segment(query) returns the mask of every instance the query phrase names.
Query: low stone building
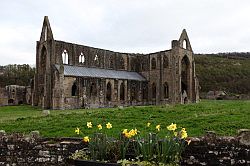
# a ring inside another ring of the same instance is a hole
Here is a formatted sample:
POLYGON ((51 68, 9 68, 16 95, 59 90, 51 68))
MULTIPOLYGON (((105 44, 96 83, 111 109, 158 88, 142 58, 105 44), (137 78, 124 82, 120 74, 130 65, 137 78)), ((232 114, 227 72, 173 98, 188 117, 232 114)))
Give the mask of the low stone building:
POLYGON ((137 105, 176 103, 182 103, 197 102, 199 97, 198 82, 195 72, 195 68, 194 55, 186 31, 183 29, 179 40, 172 40, 172 48, 169 50, 161 51, 148 54, 142 54, 122 53, 61 41, 54 39, 50 24, 47 16, 45 16, 40 39, 37 43, 36 50, 36 72, 34 82, 34 88, 32 91, 32 104, 36 106, 40 106, 46 109, 65 109, 97 107, 105 107, 137 105))
POLYGON ((15 85, 9 85, 4 88, 0 88, 0 106, 14 105, 27 104, 31 104, 31 92, 30 87, 15 85))

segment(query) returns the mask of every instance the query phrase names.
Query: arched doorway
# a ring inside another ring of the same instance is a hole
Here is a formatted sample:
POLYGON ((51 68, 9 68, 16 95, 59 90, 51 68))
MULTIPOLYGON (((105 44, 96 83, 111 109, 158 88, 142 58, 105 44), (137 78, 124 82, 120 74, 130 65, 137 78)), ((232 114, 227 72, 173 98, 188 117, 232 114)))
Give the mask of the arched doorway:
POLYGON ((190 63, 189 58, 185 55, 182 60, 181 63, 181 87, 182 101, 183 103, 187 103, 189 99, 190 95, 190 71, 191 73, 190 67, 190 63))
POLYGON ((107 101, 111 101, 112 99, 112 87, 110 82, 108 82, 106 92, 106 99, 107 101))

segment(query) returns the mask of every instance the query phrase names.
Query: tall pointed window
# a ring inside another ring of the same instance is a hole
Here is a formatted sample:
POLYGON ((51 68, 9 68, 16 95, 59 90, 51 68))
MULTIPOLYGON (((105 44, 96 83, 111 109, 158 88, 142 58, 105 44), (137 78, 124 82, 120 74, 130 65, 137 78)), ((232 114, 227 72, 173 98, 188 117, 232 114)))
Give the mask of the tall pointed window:
POLYGON ((64 50, 62 54, 63 65, 64 64, 68 64, 68 55, 67 50, 64 50))
POLYGON ((120 86, 120 99, 121 101, 125 100, 125 90, 124 83, 121 83, 120 86))
POLYGON ((72 86, 72 96, 76 96, 77 88, 75 81, 74 84, 72 86))
POLYGON ((112 87, 110 82, 108 82, 106 92, 106 99, 107 101, 111 101, 112 97, 112 87))
POLYGON ((185 49, 187 49, 187 41, 185 40, 183 40, 182 47, 185 49))
POLYGON ((156 69, 156 60, 157 59, 153 58, 151 60, 151 67, 152 71, 154 69, 156 69))
POLYGON ((90 94, 91 98, 92 96, 96 96, 97 94, 97 88, 95 83, 92 83, 90 87, 90 94))
POLYGON ((164 86, 164 98, 169 98, 169 87, 167 82, 165 82, 163 88, 164 86))
POLYGON ((121 69, 125 69, 124 60, 124 59, 121 55, 120 58, 120 63, 119 61, 120 65, 119 64, 120 68, 121 69))
POLYGON ((97 53, 94 58, 94 65, 97 66, 99 65, 99 59, 97 53))
POLYGON ((109 68, 113 68, 114 64, 113 60, 113 56, 111 55, 109 58, 109 68))
POLYGON ((163 67, 166 68, 168 67, 168 57, 165 55, 163 58, 163 67))
POLYGON ((45 28, 45 33, 44 31, 45 36, 44 37, 46 38, 44 38, 46 42, 47 38, 47 25, 45 28))
POLYGON ((85 62, 85 58, 82 52, 81 52, 79 56, 79 63, 84 63, 85 62))

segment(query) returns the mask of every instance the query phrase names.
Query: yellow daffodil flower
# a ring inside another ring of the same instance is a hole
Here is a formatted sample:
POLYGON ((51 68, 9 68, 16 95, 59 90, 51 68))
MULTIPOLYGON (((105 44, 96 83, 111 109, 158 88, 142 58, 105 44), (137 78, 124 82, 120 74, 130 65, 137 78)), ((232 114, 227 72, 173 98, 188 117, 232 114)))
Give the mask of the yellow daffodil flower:
POLYGON ((112 125, 109 121, 106 125, 107 130, 108 129, 111 129, 112 127, 112 125))
POLYGON ((87 122, 87 126, 88 128, 92 128, 92 123, 91 122, 87 122))
POLYGON ((100 124, 96 126, 99 128, 97 129, 101 130, 102 129, 102 125, 100 124))
POLYGON ((157 125, 156 128, 159 132, 160 130, 160 125, 157 125))
POLYGON ((175 131, 177 129, 176 124, 174 124, 172 123, 171 125, 167 126, 167 129, 171 131, 175 131))
POLYGON ((184 139, 188 137, 186 136, 188 136, 186 131, 185 128, 182 128, 181 133, 181 139, 184 139))
POLYGON ((87 136, 86 135, 83 139, 84 143, 85 141, 86 143, 90 141, 90 138, 87 136))
POLYGON ((122 133, 123 134, 127 133, 128 131, 128 129, 124 129, 122 133))
POLYGON ((151 123, 149 121, 147 124, 147 127, 150 127, 151 123))
POLYGON ((75 130, 75 132, 78 136, 80 132, 80 131, 81 130, 77 127, 75 130))
POLYGON ((131 136, 130 132, 126 132, 124 135, 126 136, 124 137, 130 138, 131 136))

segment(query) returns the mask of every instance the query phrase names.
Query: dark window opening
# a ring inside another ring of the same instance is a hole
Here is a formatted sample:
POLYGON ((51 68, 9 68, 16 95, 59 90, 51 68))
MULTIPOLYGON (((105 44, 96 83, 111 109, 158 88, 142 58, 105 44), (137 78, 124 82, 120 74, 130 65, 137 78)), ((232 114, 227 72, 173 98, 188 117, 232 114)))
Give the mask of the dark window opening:
POLYGON ((131 89, 131 101, 136 100, 136 85, 134 84, 132 84, 131 89))
POLYGON ((163 58, 163 67, 166 68, 167 68, 169 64, 168 63, 168 59, 165 55, 163 58))
POLYGON ((13 104, 14 102, 14 100, 13 99, 9 99, 8 102, 8 104, 13 104))
POLYGON ((109 59, 109 68, 113 68, 114 66, 114 64, 113 59, 112 54, 109 59))
POLYGON ((72 86, 72 96, 76 96, 77 87, 75 82, 72 86))
POLYGON ((156 59, 154 58, 152 58, 151 63, 151 67, 152 71, 154 69, 156 69, 156 59))
POLYGON ((147 85, 143 85, 142 91, 142 95, 143 99, 147 99, 148 97, 148 90, 147 85))
POLYGON ((112 97, 112 87, 110 82, 108 82, 106 92, 106 99, 107 101, 111 101, 112 97))
POLYGON ((124 83, 121 83, 120 88, 120 100, 123 100, 121 101, 125 100, 125 93, 124 95, 125 91, 124 83))
POLYGON ((120 69, 125 69, 124 61, 123 57, 120 57, 120 69))
POLYGON ((92 83, 90 87, 90 96, 96 96, 97 92, 96 85, 95 83, 92 83))
POLYGON ((169 87, 167 83, 165 83, 164 86, 164 98, 169 98, 169 87))

